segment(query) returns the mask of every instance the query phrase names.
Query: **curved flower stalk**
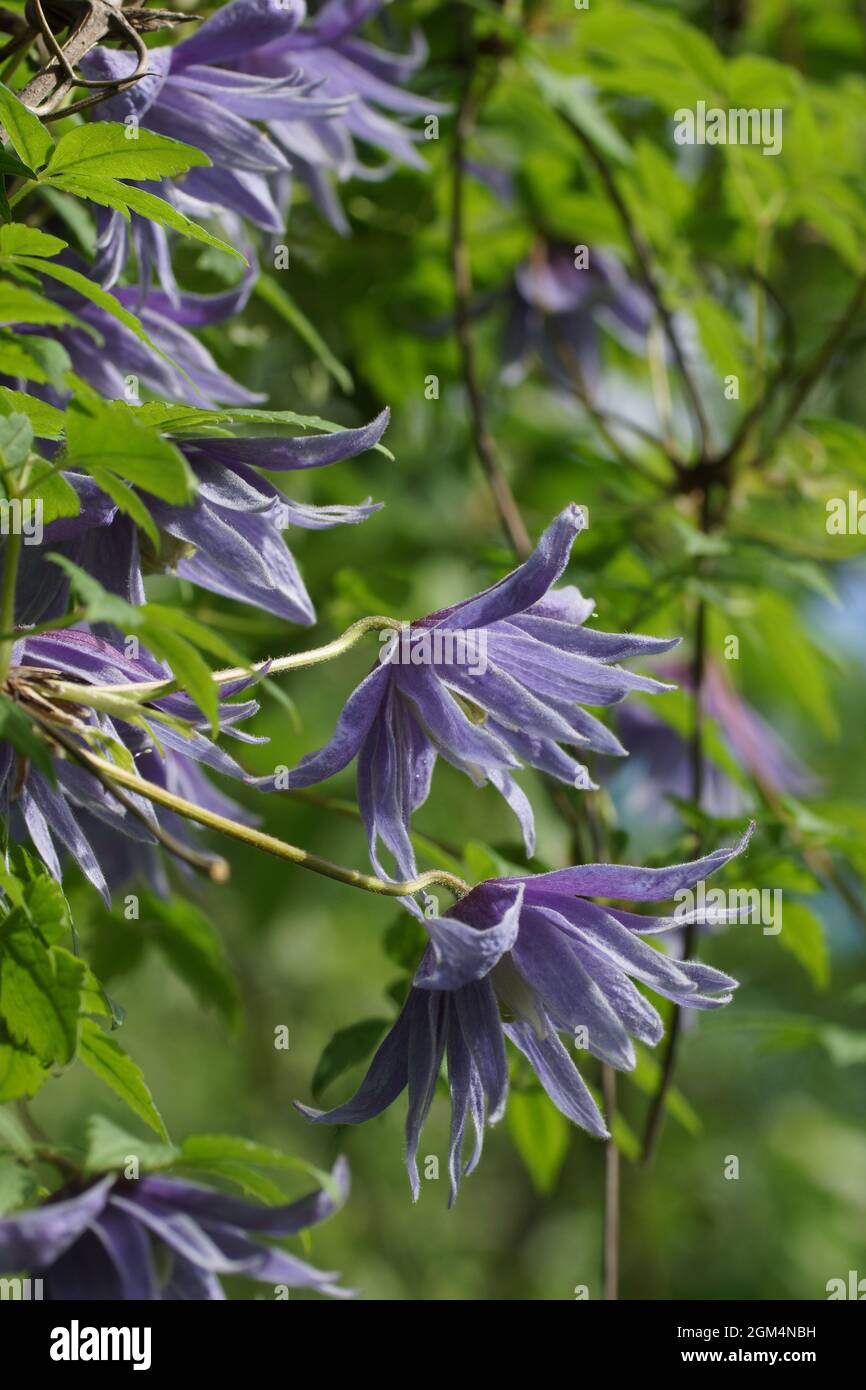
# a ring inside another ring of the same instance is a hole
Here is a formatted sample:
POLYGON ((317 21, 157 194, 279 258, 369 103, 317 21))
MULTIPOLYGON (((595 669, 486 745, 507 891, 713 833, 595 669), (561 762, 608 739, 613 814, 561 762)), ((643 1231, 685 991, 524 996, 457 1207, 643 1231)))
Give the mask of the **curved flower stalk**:
MULTIPOLYGON (((611 664, 622 659, 665 652, 679 641, 603 633, 583 626, 595 607, 573 587, 552 588, 566 567, 573 541, 584 523, 581 509, 571 504, 551 523, 527 562, 483 593, 413 623, 380 652, 380 662, 349 697, 328 745, 306 756, 288 776, 289 788, 309 787, 337 773, 358 757, 358 800, 368 836, 372 861, 380 874, 379 841, 392 853, 403 878, 414 873, 414 857, 409 836, 410 817, 426 800, 437 755, 480 783, 490 780, 520 821, 528 855, 534 853, 534 816, 528 800, 511 773, 525 763, 570 786, 592 787, 586 769, 561 746, 622 756, 626 751, 607 727, 581 705, 607 706, 635 691, 654 693, 674 688, 611 664)), ((260 788, 271 791, 280 784, 272 777, 258 780, 260 788)))
MULTIPOLYGON (((172 792, 242 824, 250 821, 247 813, 212 786, 200 769, 206 767, 239 780, 245 776, 238 762, 204 735, 209 723, 186 694, 167 695, 153 701, 153 710, 142 709, 136 726, 118 716, 79 705, 72 716, 69 705, 45 699, 52 677, 101 686, 160 679, 166 670, 144 653, 134 660, 94 633, 74 629, 23 638, 14 648, 6 687, 23 706, 42 719, 69 751, 112 745, 133 762, 139 775, 172 792), (175 723, 160 720, 160 711, 175 723)), ((188 842, 187 822, 166 810, 156 813, 150 802, 134 793, 118 795, 70 756, 53 758, 56 783, 30 763, 25 763, 6 742, 0 744, 0 806, 15 839, 31 841, 54 878, 62 879, 59 847, 68 853, 110 906, 111 889, 139 873, 158 891, 167 892, 164 868, 156 850, 162 843, 181 855, 188 842)), ((259 710, 255 700, 220 705, 220 731, 242 742, 263 742, 236 727, 259 710)), ((252 682, 250 676, 222 686, 223 698, 237 694, 252 682)), ((187 857, 199 867, 223 862, 191 850, 187 857)))
POLYGON ((286 472, 326 466, 358 455, 378 444, 388 424, 387 409, 366 426, 329 433, 257 438, 188 436, 176 440, 198 481, 197 493, 190 506, 171 505, 145 493, 141 494, 161 534, 163 544, 157 555, 148 540, 140 541, 135 524, 86 476, 70 472, 63 474, 79 495, 80 513, 46 525, 42 546, 26 548, 18 583, 18 620, 32 623, 63 614, 68 600, 69 580, 59 567, 45 564, 44 554, 54 549, 83 567, 109 590, 135 603, 144 601, 143 572, 172 572, 212 592, 264 609, 295 624, 310 625, 316 620, 313 605, 283 532, 292 527, 317 530, 362 522, 382 506, 369 498, 362 504, 317 506, 292 500, 256 470, 286 472))
POLYGON ((430 940, 401 1013, 378 1050, 355 1096, 327 1113, 298 1106, 315 1123, 361 1123, 380 1114, 408 1087, 407 1166, 414 1200, 420 1189, 416 1158, 421 1132, 432 1102, 443 1060, 447 1061, 452 1116, 449 1161, 452 1203, 462 1175, 471 1172, 480 1160, 485 1122, 493 1125, 506 1112, 508 1069, 504 1040, 509 1039, 526 1058, 551 1100, 566 1117, 599 1138, 610 1137, 602 1115, 561 1037, 613 1067, 627 1071, 635 1066, 633 1039, 654 1047, 664 1033, 661 1017, 632 981, 637 981, 680 1006, 708 1011, 727 1005, 737 982, 722 972, 693 961, 674 960, 641 940, 683 925, 681 917, 641 915, 601 905, 593 899, 656 903, 692 887, 744 851, 752 826, 737 845, 686 864, 656 869, 596 863, 528 877, 489 880, 477 886, 439 917, 424 919, 430 940), (475 1130, 475 1149, 464 1165, 463 1148, 468 1122, 475 1130))
MULTIPOLYGON (((357 38, 357 30, 383 7, 384 0, 359 5, 333 0, 306 24, 304 0, 234 0, 203 23, 195 34, 174 46, 151 51, 148 76, 99 106, 96 118, 141 126, 193 145, 207 153, 213 164, 179 179, 146 186, 174 203, 181 211, 198 218, 209 213, 240 218, 274 235, 285 228, 293 178, 305 183, 322 213, 341 231, 349 230, 332 186, 332 178, 383 178, 395 162, 425 167, 414 146, 420 136, 382 112, 413 117, 447 109, 409 95, 400 89, 426 56, 419 40, 408 56, 393 55, 357 38), (356 155, 356 140, 383 152, 389 162, 372 170, 356 155)), ((155 269, 168 293, 176 292, 164 232, 134 215, 131 226, 143 279, 155 269)), ((84 64, 87 75, 103 80, 127 77, 136 60, 128 53, 101 48, 93 51, 84 64)), ((104 219, 102 239, 106 262, 117 268, 126 262, 129 246, 128 226, 116 212, 104 219)))
POLYGON ((43 1297, 50 1301, 225 1300, 219 1275, 241 1275, 266 1285, 305 1289, 340 1298, 352 1297, 354 1292, 337 1286, 338 1274, 320 1271, 288 1251, 264 1242, 291 1237, 327 1219, 344 1203, 349 1189, 349 1169, 344 1159, 339 1159, 332 1172, 334 1193, 320 1189, 293 1203, 271 1207, 254 1204, 167 1174, 150 1173, 132 1181, 109 1175, 81 1189, 61 1189, 40 1207, 0 1218, 0 1272, 26 1273, 43 1281, 43 1297))

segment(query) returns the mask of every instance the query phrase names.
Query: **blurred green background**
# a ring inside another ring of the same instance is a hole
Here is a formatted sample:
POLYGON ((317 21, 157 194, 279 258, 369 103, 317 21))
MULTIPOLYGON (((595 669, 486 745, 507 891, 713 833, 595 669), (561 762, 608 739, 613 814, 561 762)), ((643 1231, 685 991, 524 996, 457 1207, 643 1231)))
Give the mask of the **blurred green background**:
MULTIPOLYGON (((613 457, 577 400, 551 385, 537 360, 517 387, 501 382, 501 341, 511 276, 541 237, 622 251, 622 236, 578 147, 509 46, 528 35, 553 71, 608 76, 603 107, 627 141, 659 152, 622 175, 678 305, 707 296, 721 306, 723 351, 741 353, 745 398, 726 416, 705 338, 702 374, 719 440, 735 428, 760 370, 751 344, 756 225, 737 198, 729 150, 696 175, 674 164, 670 108, 637 69, 655 16, 679 17, 734 62, 754 61, 755 98, 787 81, 827 128, 813 162, 849 190, 850 236, 864 244, 864 11, 854 0, 793 0, 647 7, 593 0, 589 17, 567 5, 477 6, 474 23, 496 72, 470 152, 478 162, 509 170, 515 195, 505 203, 473 178, 466 187, 479 355, 491 422, 532 537, 571 499, 589 506, 591 527, 577 542, 567 577, 596 599, 595 626, 689 636, 696 593, 709 598, 711 653, 733 632, 743 644, 729 679, 784 737, 816 779, 815 795, 776 815, 741 767, 743 814, 702 826, 713 845, 729 843, 754 809, 760 824, 748 861, 730 872, 728 883, 777 887, 807 910, 777 937, 735 926, 702 942, 700 956, 743 982, 730 1008, 689 1020, 676 1081, 681 1098, 650 1169, 631 1161, 649 1102, 643 1088, 620 1078, 623 1129, 622 1298, 824 1298, 827 1280, 866 1267, 866 1137, 862 1128, 866 1034, 864 921, 803 861, 803 841, 828 849, 849 892, 862 900, 866 591, 862 538, 827 537, 824 499, 853 487, 866 468, 863 323, 816 393, 812 414, 846 422, 844 445, 792 430, 761 474, 743 482, 719 552, 695 579, 696 525, 689 498, 671 498, 613 457), (593 57, 583 21, 614 26, 593 57), (739 1178, 724 1176, 730 1155, 739 1159, 739 1178)), ((70 891, 86 954, 126 1013, 122 1042, 143 1070, 174 1139, 193 1132, 238 1133, 327 1165, 339 1151, 350 1157, 354 1192, 344 1212, 313 1235, 312 1258, 373 1299, 571 1299, 578 1284, 599 1298, 604 1147, 579 1131, 563 1131, 540 1092, 520 1088, 510 1118, 488 1133, 483 1161, 447 1212, 447 1099, 438 1096, 420 1148, 442 1166, 413 1208, 402 1160, 404 1102, 364 1129, 316 1129, 294 1111, 332 1034, 364 1019, 392 1019, 402 970, 382 944, 398 908, 251 852, 221 845, 233 868, 227 888, 175 880, 214 925, 239 984, 243 1021, 236 1033, 169 968, 146 910, 138 924, 102 914, 81 884, 70 891), (274 1028, 289 1028, 289 1050, 274 1049, 274 1028)), ((309 634, 184 588, 182 601, 257 658, 319 644, 367 612, 416 617, 486 586, 511 564, 471 443, 453 339, 448 223, 453 147, 448 117, 423 149, 429 169, 342 189, 353 235, 340 239, 299 194, 290 221, 291 269, 272 276, 316 325, 355 383, 349 395, 275 311, 256 298, 244 316, 205 335, 221 363, 273 404, 355 425, 389 404, 391 461, 379 454, 280 481, 291 496, 323 503, 382 499, 386 509, 361 527, 288 536, 320 615, 309 634), (439 379, 438 400, 424 395, 431 374, 439 379)), ((855 258, 844 235, 797 208, 773 225, 766 273, 795 326, 799 362, 814 352, 849 297, 855 258)), ((240 751, 250 770, 268 772, 326 741, 342 703, 374 659, 375 639, 330 665, 281 679, 297 717, 265 695, 255 727, 271 744, 240 751)), ((510 816, 498 797, 441 765, 416 829, 470 864, 523 863, 510 816)), ((348 865, 366 866, 365 837, 352 813, 306 801, 239 794, 270 832, 348 865)), ((594 767, 617 858, 671 862, 693 853, 693 816, 623 818, 610 760, 594 767)), ((453 102, 461 74, 451 7, 397 0, 386 16, 397 40, 421 22, 432 50, 414 88, 453 102)), ((33 1113, 58 1140, 81 1139, 81 1116, 95 1110, 128 1126, 129 1120, 81 1066, 37 1096, 33 1113)), ((647 365, 600 330, 607 406, 653 419, 647 365)), ((539 864, 567 863, 572 848, 539 777, 522 775, 539 817, 539 864)), ((763 197, 765 175, 789 197, 807 154, 789 144, 781 158, 743 164, 763 197)), ((184 283, 218 289, 225 269, 217 256, 182 253, 184 283)), ((669 37, 671 72, 701 93, 699 54, 669 37)), ((776 363, 784 353, 784 318, 769 305, 767 354, 776 363)), ((328 1105, 349 1094, 362 1072, 352 1067, 323 1093, 328 1105)), ((320 792, 351 801, 351 770, 320 792)))

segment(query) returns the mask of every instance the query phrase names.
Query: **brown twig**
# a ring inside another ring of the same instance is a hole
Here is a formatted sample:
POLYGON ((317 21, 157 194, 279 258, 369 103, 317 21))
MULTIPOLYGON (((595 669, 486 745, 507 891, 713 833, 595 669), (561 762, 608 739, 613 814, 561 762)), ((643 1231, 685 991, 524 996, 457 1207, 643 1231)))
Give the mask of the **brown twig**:
POLYGON ((484 404, 476 365, 471 303, 472 297, 471 267, 464 227, 464 192, 466 145, 475 125, 478 103, 474 91, 474 55, 468 55, 464 86, 459 102, 455 121, 450 243, 455 300, 456 333, 461 361, 463 381, 469 404, 475 449, 491 489, 508 540, 520 559, 525 559, 532 551, 531 540, 502 466, 497 445, 487 425, 484 404))
POLYGON ((635 223, 606 160, 593 141, 576 123, 560 111, 560 117, 580 142, 594 167, 617 214, 632 250, 637 270, 644 285, 654 304, 679 371, 691 408, 700 441, 700 457, 708 457, 710 450, 709 426, 701 398, 689 367, 673 321, 673 317, 656 276, 650 251, 635 223))
MULTIPOLYGON (((620 1157, 617 1145, 613 1136, 605 1144, 605 1193, 603 1253, 603 1279, 604 1299, 609 1302, 618 1300, 619 1275, 620 1217, 620 1157)), ((602 1083, 604 1106, 608 1127, 612 1130, 616 1109, 616 1070, 605 1063, 602 1068, 602 1083)))
POLYGON ((98 103, 135 84, 148 70, 149 58, 141 34, 177 24, 197 21, 197 16, 180 14, 165 10, 148 11, 139 6, 124 5, 123 0, 44 0, 28 0, 25 10, 25 28, 19 29, 13 41, 16 52, 41 37, 52 58, 17 94, 20 100, 44 120, 52 120, 98 103), (106 40, 119 40, 134 51, 138 60, 135 70, 123 79, 87 79, 80 74, 79 65, 89 52, 106 40), (72 89, 77 86, 94 89, 88 96, 58 110, 72 89), (67 39, 61 44, 56 36, 65 29, 70 30, 67 39))

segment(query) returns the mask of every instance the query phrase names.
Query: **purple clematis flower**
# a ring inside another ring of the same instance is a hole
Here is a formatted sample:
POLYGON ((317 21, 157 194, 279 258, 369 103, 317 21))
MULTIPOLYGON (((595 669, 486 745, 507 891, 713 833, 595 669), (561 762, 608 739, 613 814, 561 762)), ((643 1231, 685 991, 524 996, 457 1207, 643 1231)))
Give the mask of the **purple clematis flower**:
MULTIPOLYGON (((157 827, 186 842, 190 824, 133 792, 124 793, 139 815, 126 808, 89 772, 69 757, 54 759, 55 785, 38 769, 22 761, 8 742, 0 743, 0 809, 16 840, 30 840, 52 875, 60 881, 62 874, 58 845, 69 854, 110 906, 110 889, 139 873, 160 893, 168 890, 158 853, 157 827)), ((81 732, 86 728, 132 753, 138 775, 213 811, 249 823, 249 814, 217 790, 200 771, 203 766, 240 780, 245 774, 239 763, 204 735, 209 723, 186 694, 174 694, 152 701, 153 708, 193 724, 189 736, 157 719, 144 704, 140 709, 153 731, 81 706, 79 715, 81 732)), ((34 676, 53 675, 84 684, 109 684, 166 679, 167 671, 145 653, 133 660, 104 639, 84 630, 72 629, 26 637, 15 645, 7 685, 14 698, 26 701, 34 676)), ((249 700, 220 705, 220 731, 241 742, 264 742, 235 726, 258 712, 258 702, 249 700)), ((252 682, 249 676, 221 688, 224 698, 237 694, 252 682)), ((66 732, 79 738, 75 725, 66 732)))
POLYGON ((594 863, 529 877, 490 880, 475 887, 442 916, 424 919, 430 940, 401 1013, 377 1051, 359 1089, 351 1099, 327 1112, 297 1107, 316 1123, 362 1123, 386 1110, 408 1086, 407 1165, 414 1199, 420 1190, 416 1159, 421 1131, 431 1105, 443 1060, 447 1061, 452 1110, 449 1165, 452 1203, 462 1174, 472 1171, 480 1159, 485 1121, 494 1124, 505 1112, 508 1088, 506 1037, 523 1053, 552 1102, 568 1118, 597 1137, 608 1138, 606 1124, 560 1035, 616 1069, 635 1067, 634 1039, 653 1047, 663 1036, 663 1020, 632 981, 636 980, 681 1006, 710 1011, 728 1003, 737 982, 722 972, 693 961, 675 961, 641 939, 681 927, 685 917, 645 916, 598 904, 596 898, 645 903, 665 899, 694 886, 740 853, 748 842, 752 826, 733 849, 722 849, 690 863, 660 869, 594 863), (464 1166, 462 1154, 468 1120, 475 1130, 475 1150, 464 1166))
MULTIPOLYGON (((610 663, 669 650, 678 640, 603 633, 583 626, 595 606, 573 587, 552 588, 566 566, 574 539, 584 523, 581 509, 571 504, 548 527, 531 557, 515 571, 476 597, 412 623, 380 653, 380 662, 348 699, 328 745, 304 758, 287 778, 291 788, 307 787, 334 775, 358 757, 358 798, 376 871, 384 874, 378 856, 379 839, 395 858, 402 877, 415 873, 409 830, 410 816, 426 799, 437 754, 481 784, 487 778, 519 817, 528 854, 535 852, 532 807, 510 773, 524 762, 571 786, 592 786, 585 769, 561 745, 622 756, 626 751, 612 733, 581 705, 609 706, 633 691, 657 692, 673 688, 610 663)), ((280 785, 276 778, 263 778, 256 784, 267 791, 280 785)))
POLYGON ((532 354, 539 357, 552 382, 572 390, 573 363, 592 385, 600 372, 600 325, 631 351, 644 355, 654 312, 648 294, 631 280, 615 256, 593 250, 587 268, 576 268, 574 247, 539 242, 530 258, 515 271, 503 344, 503 378, 514 385, 524 377, 532 354))
MULTIPOLYGON (((400 88, 426 56, 420 39, 409 56, 393 55, 357 38, 357 29, 382 8, 385 0, 331 0, 306 24, 304 0, 234 0, 206 20, 193 35, 174 46, 150 51, 150 72, 133 87, 101 104, 97 119, 130 122, 196 146, 210 157, 212 165, 148 187, 191 216, 239 217, 271 233, 283 232, 293 177, 307 185, 322 212, 341 230, 348 230, 328 178, 382 178, 390 166, 369 170, 355 154, 355 140, 384 151, 392 160, 424 167, 413 145, 420 136, 383 114, 383 109, 405 117, 447 109, 410 96, 400 88)), ((131 229, 144 279, 155 268, 170 295, 175 291, 163 231, 133 215, 131 229)), ((127 75, 136 61, 129 53, 96 48, 82 65, 89 77, 117 79, 127 75)), ((130 233, 120 214, 104 216, 101 241, 105 262, 117 269, 125 263, 130 233)))
MULTIPOLYGON (((236 288, 217 294, 176 293, 172 296, 153 288, 143 294, 140 286, 114 288, 113 294, 123 308, 137 315, 154 345, 150 346, 108 312, 57 281, 42 282, 46 297, 75 315, 82 326, 17 326, 15 332, 34 332, 55 338, 66 349, 73 369, 107 399, 136 399, 141 388, 148 389, 160 399, 204 408, 257 405, 265 398, 244 388, 218 367, 213 357, 192 331, 221 322, 244 309, 257 274, 253 266, 236 288)), ((32 393, 55 404, 61 403, 59 395, 52 387, 31 387, 32 393)), ((89 267, 66 252, 63 260, 81 273, 87 273, 89 267)))
POLYGON ((142 570, 173 572, 212 592, 258 607, 296 624, 311 625, 316 614, 293 555, 284 542, 282 531, 292 527, 317 530, 361 522, 382 507, 369 498, 361 504, 317 506, 291 500, 255 469, 278 472, 320 467, 353 457, 377 445, 388 423, 387 409, 366 426, 329 433, 262 438, 182 436, 175 441, 196 475, 199 490, 190 506, 173 505, 140 492, 164 539, 158 556, 146 536, 141 542, 135 525, 87 476, 68 472, 63 475, 79 495, 80 513, 46 525, 42 546, 31 546, 24 552, 18 586, 18 621, 35 623, 64 613, 69 595, 68 577, 56 566, 45 565, 42 555, 56 549, 87 570, 109 590, 136 604, 144 601, 142 570))
MULTIPOLYGON (((717 665, 708 666, 702 689, 702 709, 716 723, 732 757, 745 773, 773 794, 800 796, 816 793, 817 782, 780 736, 750 704, 742 699, 717 665)), ((673 820, 673 811, 664 798, 671 796, 685 800, 691 796, 692 780, 691 757, 684 738, 636 701, 617 713, 618 732, 627 741, 632 759, 625 777, 624 806, 633 815, 673 820)), ((746 790, 708 756, 704 756, 702 808, 711 815, 721 817, 737 816, 750 808, 751 800, 746 790)), ((675 668, 666 673, 687 689, 692 682, 688 669, 675 668)))
POLYGON ((40 1207, 0 1218, 0 1272, 24 1272, 43 1281, 43 1297, 50 1301, 225 1300, 219 1275, 242 1275, 260 1283, 312 1290, 338 1298, 352 1297, 352 1291, 337 1287, 338 1274, 323 1272, 281 1248, 266 1244, 265 1239, 291 1237, 329 1218, 345 1200, 349 1185, 348 1165, 340 1158, 332 1171, 335 1196, 322 1188, 293 1203, 277 1206, 257 1205, 173 1176, 152 1173, 133 1181, 108 1175, 81 1190, 63 1188, 40 1207), (167 1259, 167 1274, 157 1272, 167 1259))

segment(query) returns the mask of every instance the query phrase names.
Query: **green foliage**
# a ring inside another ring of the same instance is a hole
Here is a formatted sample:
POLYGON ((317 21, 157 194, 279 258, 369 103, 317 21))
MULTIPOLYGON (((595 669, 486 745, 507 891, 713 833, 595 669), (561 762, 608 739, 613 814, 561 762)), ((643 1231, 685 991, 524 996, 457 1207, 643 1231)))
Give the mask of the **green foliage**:
POLYGON ((168 1134, 140 1068, 124 1051, 114 1037, 104 1031, 94 1020, 86 1018, 81 1020, 78 1058, 122 1100, 134 1114, 164 1139, 168 1141, 168 1134))
POLYGON ((542 1195, 548 1195, 554 1188, 569 1148, 571 1129, 569 1122, 552 1103, 545 1093, 540 1089, 513 1092, 509 1099, 507 1117, 509 1133, 537 1191, 542 1195))
POLYGON ((324 1049, 314 1071, 311 1088, 314 1097, 318 1099, 328 1086, 349 1069, 367 1060, 374 1051, 391 1023, 385 1019, 375 1018, 362 1020, 336 1032, 324 1049))

